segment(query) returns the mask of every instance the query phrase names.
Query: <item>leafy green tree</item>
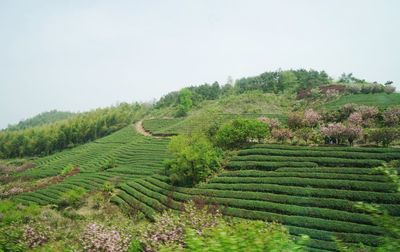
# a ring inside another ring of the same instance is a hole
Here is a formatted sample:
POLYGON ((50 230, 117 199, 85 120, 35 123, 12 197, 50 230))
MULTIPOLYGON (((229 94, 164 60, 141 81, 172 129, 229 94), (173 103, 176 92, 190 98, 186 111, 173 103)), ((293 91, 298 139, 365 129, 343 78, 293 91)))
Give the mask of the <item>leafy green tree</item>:
POLYGON ((172 182, 175 184, 192 186, 200 182, 205 180, 220 169, 221 165, 221 156, 219 151, 215 149, 211 142, 203 135, 199 134, 193 135, 181 135, 173 137, 168 147, 168 149, 172 156, 172 159, 166 160, 165 164, 166 172, 170 177, 172 182))
POLYGON ((229 149, 233 149, 240 148, 252 142, 257 141, 264 139, 268 136, 268 129, 266 124, 257 120, 251 119, 242 119, 238 118, 222 126, 217 132, 215 138, 217 145, 224 148, 229 149))
POLYGON ((193 104, 192 99, 192 93, 189 89, 185 88, 179 92, 178 103, 178 107, 177 116, 179 117, 186 116, 188 111, 189 111, 193 104))

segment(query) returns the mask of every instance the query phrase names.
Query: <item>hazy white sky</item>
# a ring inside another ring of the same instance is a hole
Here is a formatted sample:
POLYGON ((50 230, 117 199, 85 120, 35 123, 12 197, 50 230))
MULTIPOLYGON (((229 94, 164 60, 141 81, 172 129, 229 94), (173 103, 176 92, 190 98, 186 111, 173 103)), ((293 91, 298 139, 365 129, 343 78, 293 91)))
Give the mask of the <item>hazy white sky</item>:
POLYGON ((53 109, 75 111, 80 111, 111 105, 119 101, 148 101, 184 86, 216 81, 224 84, 229 76, 236 78, 255 75, 268 70, 295 68, 310 68, 327 71, 331 76, 338 76, 343 72, 353 72, 355 76, 374 81, 394 80, 400 90, 400 1, 332 0, 309 1, 223 0, 162 0, 158 1, 88 0, 0 0, 0 128, 41 112, 53 109))

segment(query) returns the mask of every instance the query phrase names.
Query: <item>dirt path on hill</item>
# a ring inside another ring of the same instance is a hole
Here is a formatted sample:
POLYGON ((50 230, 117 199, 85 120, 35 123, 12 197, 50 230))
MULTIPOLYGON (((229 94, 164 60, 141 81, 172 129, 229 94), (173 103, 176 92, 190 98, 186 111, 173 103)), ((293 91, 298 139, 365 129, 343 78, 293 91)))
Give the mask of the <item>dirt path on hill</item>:
POLYGON ((146 136, 153 136, 143 128, 143 120, 141 120, 135 123, 135 128, 138 133, 143 135, 146 136))

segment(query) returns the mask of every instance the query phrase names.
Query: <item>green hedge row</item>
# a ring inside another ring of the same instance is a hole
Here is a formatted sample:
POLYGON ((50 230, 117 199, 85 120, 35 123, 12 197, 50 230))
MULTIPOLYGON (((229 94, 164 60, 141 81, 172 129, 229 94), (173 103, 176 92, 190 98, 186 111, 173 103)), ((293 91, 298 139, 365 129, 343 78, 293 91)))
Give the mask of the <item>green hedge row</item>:
POLYGON ((327 173, 348 174, 360 174, 371 175, 373 169, 369 168, 357 168, 345 167, 347 168, 341 167, 317 167, 313 168, 291 167, 281 167, 283 168, 279 168, 275 171, 280 172, 301 172, 310 173, 308 172, 315 173, 327 173))
POLYGON ((160 212, 166 210, 167 208, 162 204, 158 201, 154 199, 143 194, 135 189, 131 187, 126 184, 121 184, 119 187, 119 188, 138 200, 139 201, 147 205, 156 211, 160 212))
POLYGON ((243 209, 235 208, 231 207, 227 207, 222 210, 225 214, 233 216, 242 218, 259 220, 272 221, 276 221, 286 225, 296 226, 328 231, 348 233, 356 233, 378 235, 382 235, 382 230, 378 227, 369 225, 349 223, 348 222, 329 220, 309 217, 297 216, 291 216, 260 211, 243 209))
POLYGON ((350 152, 341 151, 331 152, 322 151, 300 150, 271 149, 259 148, 255 148, 251 149, 244 149, 239 151, 239 156, 252 155, 266 155, 289 156, 312 157, 330 157, 343 158, 366 159, 373 159, 389 161, 395 159, 400 159, 400 153, 372 153, 350 152))
POLYGON ((356 201, 360 201, 374 203, 400 204, 400 193, 389 193, 361 191, 355 191, 332 189, 316 188, 312 188, 293 186, 285 186, 273 184, 245 184, 241 183, 231 184, 208 183, 200 186, 200 188, 207 189, 215 189, 228 190, 243 191, 266 192, 281 194, 293 195, 311 197, 316 197, 315 201, 319 198, 329 198, 344 199, 356 201))
POLYGON ((397 192, 397 186, 392 183, 375 182, 365 181, 344 180, 316 179, 302 178, 292 177, 214 177, 208 182, 211 184, 215 183, 230 184, 242 183, 251 184, 260 184, 264 185, 269 184, 274 184, 283 185, 308 187, 319 188, 339 189, 348 190, 366 191, 381 192, 397 192))
POLYGON ((155 210, 143 203, 139 200, 123 191, 119 191, 121 192, 118 192, 118 197, 120 198, 130 206, 132 208, 141 211, 145 216, 151 220, 154 220, 154 217, 156 213, 155 210))
POLYGON ((343 158, 321 157, 315 157, 283 156, 257 155, 244 155, 242 156, 237 156, 232 158, 231 161, 255 161, 286 162, 290 161, 295 162, 311 162, 316 163, 320 166, 330 166, 339 167, 343 166, 348 167, 373 167, 380 166, 383 161, 374 159, 353 159, 343 158))
POLYGON ((232 161, 228 163, 227 168, 230 169, 236 170, 245 169, 249 169, 272 170, 276 170, 277 168, 284 167, 315 167, 319 166, 315 163, 309 162, 271 162, 243 161, 232 161))
POLYGON ((158 201, 162 203, 165 207, 170 208, 176 209, 177 210, 181 210, 183 206, 179 203, 173 200, 172 197, 169 197, 151 189, 152 188, 147 187, 145 182, 141 180, 139 180, 134 183, 130 182, 126 183, 130 186, 141 193, 158 201))
MULTIPOLYGON (((298 196, 260 192, 244 191, 222 190, 207 189, 174 187, 153 177, 146 177, 144 180, 159 188, 161 188, 167 192, 173 192, 175 196, 177 192, 189 195, 193 197, 203 196, 206 197, 216 197, 236 199, 257 200, 293 205, 315 207, 340 210, 350 212, 362 213, 362 211, 354 207, 356 202, 343 199, 327 198, 319 198, 303 196, 298 196)), ((390 204, 381 206, 388 210, 391 215, 400 215, 400 205, 390 204)), ((185 201, 190 199, 189 196, 185 201)))
POLYGON ((296 172, 274 171, 270 171, 248 170, 240 170, 234 171, 224 172, 218 175, 218 177, 289 177, 308 178, 327 179, 334 180, 338 179, 351 180, 367 181, 384 182, 388 181, 387 177, 380 175, 374 175, 352 174, 328 173, 313 173, 311 168, 311 172, 296 172))
MULTIPOLYGON (((359 213, 353 213, 325 208, 313 207, 300 206, 282 203, 276 203, 264 200, 252 200, 212 196, 208 195, 210 202, 225 206, 240 208, 251 210, 261 210, 280 214, 302 216, 320 218, 331 220, 336 220, 357 223, 373 225, 371 218, 367 215, 359 213)), ((181 201, 186 201, 194 196, 179 192, 173 192, 172 197, 181 201)), ((146 184, 148 187, 155 191, 165 194, 172 191, 146 184)))
POLYGON ((248 147, 251 148, 264 148, 294 150, 304 150, 315 151, 313 150, 320 151, 331 151, 335 152, 339 151, 354 152, 380 153, 399 153, 400 151, 398 148, 394 148, 372 147, 347 147, 331 146, 333 147, 327 146, 316 147, 306 146, 295 146, 291 145, 273 144, 258 144, 248 147))

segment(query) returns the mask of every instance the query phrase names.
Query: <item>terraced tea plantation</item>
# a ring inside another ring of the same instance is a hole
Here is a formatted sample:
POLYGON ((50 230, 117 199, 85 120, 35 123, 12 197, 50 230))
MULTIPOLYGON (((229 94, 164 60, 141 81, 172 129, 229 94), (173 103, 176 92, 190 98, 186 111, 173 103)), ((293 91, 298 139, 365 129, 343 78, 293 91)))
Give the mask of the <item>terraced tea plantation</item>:
POLYGON ((279 145, 256 145, 250 148, 241 150, 229 163, 226 171, 206 183, 194 188, 174 187, 170 185, 167 177, 160 175, 154 175, 121 184, 119 193, 112 200, 123 208, 137 208, 150 218, 157 212, 167 209, 180 210, 183 202, 192 199, 201 199, 220 206, 226 215, 250 219, 257 219, 280 222, 286 225, 293 235, 307 234, 312 238, 308 245, 312 251, 336 251, 336 245, 333 238, 336 237, 349 244, 361 243, 373 247, 378 245, 382 230, 373 223, 370 216, 365 214, 354 205, 360 201, 379 204, 394 216, 400 216, 400 195, 393 184, 383 175, 373 173, 373 167, 379 166, 384 162, 400 158, 400 150, 393 148, 358 148, 336 147, 302 147, 279 145))
POLYGON ((80 187, 88 191, 97 189, 101 189, 106 181, 116 184, 121 182, 139 178, 157 173, 161 171, 163 166, 162 163, 166 156, 166 148, 169 140, 164 139, 157 139, 140 135, 135 132, 132 126, 129 126, 111 135, 88 144, 83 145, 73 149, 64 151, 53 155, 38 159, 36 162, 36 167, 16 175, 24 177, 27 179, 35 179, 58 175, 66 166, 71 165, 79 167, 80 171, 78 174, 67 178, 60 183, 32 192, 24 193, 14 198, 20 201, 25 202, 29 201, 41 204, 57 204, 60 199, 60 195, 66 191, 76 189, 80 187))

